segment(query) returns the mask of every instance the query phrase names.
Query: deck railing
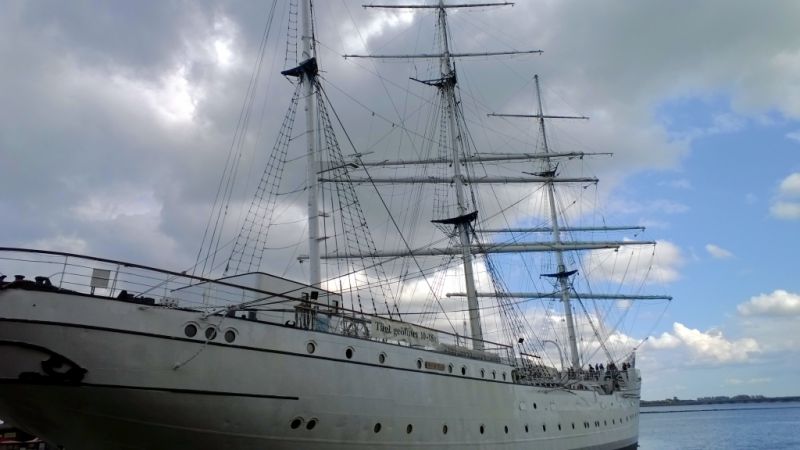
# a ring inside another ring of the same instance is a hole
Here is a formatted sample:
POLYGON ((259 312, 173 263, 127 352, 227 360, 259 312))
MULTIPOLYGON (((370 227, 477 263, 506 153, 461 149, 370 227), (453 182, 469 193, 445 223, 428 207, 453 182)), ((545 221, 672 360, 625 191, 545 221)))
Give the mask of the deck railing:
POLYGON ((170 308, 178 308, 196 310, 208 315, 228 315, 252 320, 277 322, 284 325, 407 346, 414 346, 475 359, 511 364, 515 362, 513 346, 483 340, 483 351, 474 351, 473 339, 444 331, 399 321, 342 307, 340 302, 331 301, 337 294, 270 276, 281 289, 267 289, 239 284, 240 278, 211 279, 184 272, 171 271, 138 264, 71 253, 20 248, 0 247, 0 276, 6 276, 0 284, 0 289, 16 287, 47 290, 106 298, 170 308))

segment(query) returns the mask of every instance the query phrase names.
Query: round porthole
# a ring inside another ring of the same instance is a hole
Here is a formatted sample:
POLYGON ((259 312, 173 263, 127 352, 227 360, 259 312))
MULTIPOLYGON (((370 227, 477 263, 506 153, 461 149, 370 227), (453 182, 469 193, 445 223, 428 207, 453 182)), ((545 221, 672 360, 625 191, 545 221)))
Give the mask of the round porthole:
POLYGON ((227 343, 231 343, 235 341, 236 337, 236 332, 231 329, 225 331, 224 338, 227 343))
POLYGON ((485 426, 484 425, 480 425, 479 432, 480 430, 480 434, 484 434, 485 430, 485 426))
POLYGON ((505 434, 508 434, 508 426, 504 426, 504 430, 505 434))
POLYGON ((216 328, 212 326, 213 327, 208 327, 205 331, 205 337, 209 340, 213 340, 216 338, 217 334, 217 330, 216 328))
POLYGON ((423 363, 422 359, 417 359, 416 364, 417 368, 420 369, 422 368, 423 363))
POLYGON ((480 374, 481 378, 484 378, 485 376, 485 370, 483 369, 481 369, 480 374))
POLYGON ((411 434, 413 430, 413 426, 410 424, 408 424, 406 428, 406 430, 407 434, 411 434))
POLYGON ((198 331, 198 327, 196 325, 192 324, 187 324, 184 329, 184 332, 187 337, 195 337, 198 331))
POLYGON ((301 426, 303 421, 302 418, 298 418, 300 417, 296 418, 295 418, 291 421, 290 426, 292 429, 296 429, 300 427, 301 426))
POLYGON ((448 427, 445 423, 445 425, 443 425, 442 430, 443 434, 447 434, 448 432, 448 427))
POLYGON ((386 358, 387 358, 385 353, 380 353, 378 358, 380 363, 383 364, 386 362, 386 358))
POLYGON ((313 342, 308 342, 306 347, 307 351, 309 354, 313 354, 315 352, 316 348, 316 344, 313 342))
POLYGON ((352 359, 354 352, 355 351, 351 348, 347 348, 345 354, 346 358, 348 359, 352 359))
POLYGON ((311 419, 307 422, 306 426, 307 430, 311 430, 314 429, 317 424, 317 420, 315 419, 311 419))
POLYGON ((382 427, 380 423, 376 423, 373 428, 374 433, 378 433, 380 432, 382 427))
POLYGON ((492 371, 492 378, 495 379, 496 379, 496 372, 494 371, 492 371))
POLYGON ((534 407, 532 408, 537 409, 537 405, 534 401, 533 406, 534 407))
POLYGON ((448 373, 453 373, 453 366, 454 365, 450 364, 448 366, 448 373))
POLYGON ((507 376, 505 372, 503 372, 502 375, 502 379, 505 381, 507 378, 507 376))
POLYGON ((529 431, 529 427, 526 423, 525 428, 525 432, 528 433, 529 431))
POLYGON ((543 432, 546 432, 546 425, 543 424, 542 426, 543 432))
POLYGON ((561 424, 558 424, 558 430, 561 431, 562 429, 561 424))
POLYGON ((461 371, 462 375, 466 375, 466 367, 464 366, 462 366, 461 371))

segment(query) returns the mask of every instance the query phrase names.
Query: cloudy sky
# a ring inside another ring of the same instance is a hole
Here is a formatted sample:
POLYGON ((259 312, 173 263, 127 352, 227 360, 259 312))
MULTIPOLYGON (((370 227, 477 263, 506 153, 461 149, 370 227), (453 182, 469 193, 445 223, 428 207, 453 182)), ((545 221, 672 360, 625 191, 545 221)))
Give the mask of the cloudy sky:
MULTIPOLYGON (((793 382, 800 367, 800 278, 795 275, 800 244, 800 47, 800 4, 793 0, 762 3, 743 0, 609 1, 523 0, 513 7, 450 15, 457 51, 544 49, 543 56, 460 62, 459 73, 465 105, 482 127, 475 139, 495 151, 515 144, 510 132, 531 133, 521 124, 486 121, 484 111, 531 112, 533 73, 542 74, 548 109, 591 116, 587 124, 554 124, 553 141, 561 150, 614 151, 615 157, 599 160, 590 174, 600 177, 605 216, 618 223, 648 226, 645 238, 659 241, 653 267, 661 275, 658 289, 676 297, 642 345, 639 361, 646 375, 644 399, 738 394, 797 395, 793 382)), ((0 226, 0 245, 56 249, 177 268, 193 265, 242 106, 272 2, 179 1, 33 2, 11 0, 0 3, 0 226)), ((426 64, 379 64, 340 57, 344 53, 430 51, 431 17, 423 13, 365 11, 353 0, 325 0, 316 5, 320 57, 329 92, 359 148, 373 150, 402 142, 381 139, 396 124, 420 126, 409 102, 426 91, 407 80, 427 74, 426 64)), ((258 113, 247 131, 253 149, 269 149, 293 87, 277 74, 285 61, 286 4, 276 7, 259 89, 258 113)), ((303 269, 282 262, 267 269, 303 277, 303 269)), ((287 225, 304 214, 300 206, 283 210, 287 225)), ((303 231, 296 226, 282 233, 287 241, 301 239, 303 231)), ((289 179, 303 170, 289 169, 289 179)), ((253 167, 261 153, 253 151, 253 167)))

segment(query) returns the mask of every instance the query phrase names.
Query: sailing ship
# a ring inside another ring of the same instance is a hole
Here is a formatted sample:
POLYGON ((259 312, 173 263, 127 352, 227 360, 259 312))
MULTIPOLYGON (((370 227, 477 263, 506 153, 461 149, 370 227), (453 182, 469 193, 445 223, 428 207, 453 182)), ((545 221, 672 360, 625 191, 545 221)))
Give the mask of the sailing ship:
POLYGON ((596 178, 562 174, 565 164, 594 156, 588 153, 553 151, 548 140, 547 121, 584 117, 548 115, 543 108, 539 77, 535 77, 536 113, 494 115, 533 120, 541 138, 536 152, 480 153, 471 144, 456 75, 455 59, 539 52, 532 51, 457 53, 451 48, 448 13, 454 8, 501 6, 509 3, 449 4, 442 0, 429 4, 368 6, 425 10, 436 15, 437 50, 427 54, 370 57, 433 60, 436 76, 413 79, 434 94, 435 127, 427 135, 427 153, 415 159, 371 159, 359 151, 345 155, 334 127, 339 117, 329 104, 315 52, 311 2, 291 2, 290 41, 303 48, 295 64, 282 72, 296 88, 267 165, 231 247, 220 242, 234 169, 227 165, 195 268, 171 271, 128 262, 47 250, 2 248, 3 273, 27 273, 0 280, 0 417, 67 449, 352 449, 356 448, 547 449, 630 449, 637 448, 641 376, 632 351, 614 352, 615 325, 589 308, 592 302, 626 308, 635 300, 670 300, 668 296, 595 292, 578 279, 588 270, 585 254, 655 243, 626 239, 600 241, 580 238, 598 233, 640 232, 641 227, 584 226, 567 223, 575 217, 561 211, 560 185, 595 186, 596 178), (309 280, 300 282, 260 271, 283 182, 281 178, 291 142, 305 135, 308 254, 299 258, 309 269, 309 280), (420 246, 401 220, 421 210, 392 213, 379 187, 389 182, 434 189, 432 215, 427 218, 440 237, 420 246), (387 206, 384 222, 399 249, 378 249, 357 189, 373 189, 378 209, 387 206), (530 195, 541 195, 542 212, 533 226, 493 228, 510 208, 531 205, 530 195), (526 190, 510 207, 495 196, 487 209, 478 187, 520 183, 526 190), (386 177, 380 170, 415 167, 414 175, 386 177), (302 101, 306 130, 300 135, 292 130, 302 101), (515 175, 495 175, 485 167, 516 166, 515 175), (535 305, 543 305, 544 322, 530 315, 535 305), (535 291, 522 291, 523 279, 543 287, 535 291), (451 293, 447 280, 455 272, 461 279, 451 293), (539 273, 531 260, 548 256, 539 273), (407 292, 413 288, 427 291, 421 298, 407 292), (502 273, 508 265, 517 266, 510 277, 502 273))

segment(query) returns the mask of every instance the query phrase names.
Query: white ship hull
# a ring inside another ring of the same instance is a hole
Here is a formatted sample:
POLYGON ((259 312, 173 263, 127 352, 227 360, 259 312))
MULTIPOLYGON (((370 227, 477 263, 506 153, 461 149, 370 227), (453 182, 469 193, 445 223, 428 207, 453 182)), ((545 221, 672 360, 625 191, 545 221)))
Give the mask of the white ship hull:
POLYGON ((510 366, 419 349, 264 322, 214 316, 205 321, 200 312, 145 306, 101 297, 12 289, 0 292, 0 417, 70 450, 147 449, 342 449, 367 448, 486 449, 610 449, 635 448, 638 438, 638 371, 628 370, 628 389, 605 395, 589 390, 570 390, 513 383, 510 366), (213 341, 206 342, 203 329, 214 324, 220 331, 213 341), (183 332, 188 323, 197 323, 200 332, 192 339, 183 332), (225 330, 235 330, 236 340, 228 344, 222 337, 225 330), (314 343, 314 353, 309 353, 308 342, 314 343))

